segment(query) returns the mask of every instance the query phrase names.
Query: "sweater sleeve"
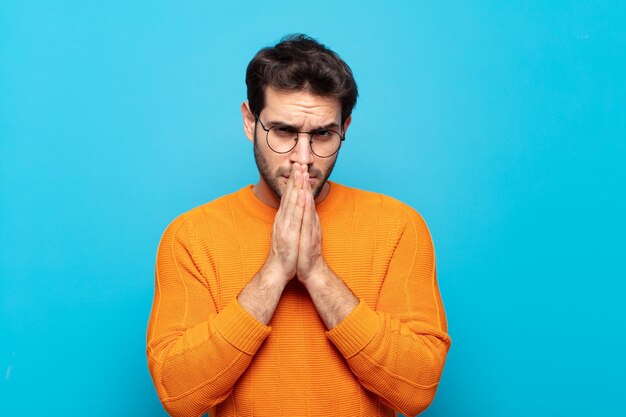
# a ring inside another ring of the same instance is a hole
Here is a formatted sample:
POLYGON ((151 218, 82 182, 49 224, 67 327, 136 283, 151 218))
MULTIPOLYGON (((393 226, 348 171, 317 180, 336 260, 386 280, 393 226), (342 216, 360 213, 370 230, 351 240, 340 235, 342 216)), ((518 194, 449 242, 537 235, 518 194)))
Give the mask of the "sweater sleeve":
POLYGON ((412 209, 407 209, 408 218, 403 223, 399 240, 393 252, 375 310, 362 301, 339 325, 326 334, 346 359, 349 366, 364 387, 379 396, 386 405, 408 416, 417 415, 427 408, 434 398, 451 342, 447 332, 446 318, 436 280, 434 251, 430 234, 421 216, 412 209))
POLYGON ((163 235, 158 249, 155 274, 155 294, 147 332, 147 352, 148 366, 159 397, 165 409, 173 416, 199 416, 228 397, 236 381, 249 365, 254 355, 270 332, 271 328, 260 323, 244 310, 235 298, 218 313, 208 282, 201 270, 206 274, 211 268, 200 268, 194 250, 193 231, 183 215, 172 222, 163 235))

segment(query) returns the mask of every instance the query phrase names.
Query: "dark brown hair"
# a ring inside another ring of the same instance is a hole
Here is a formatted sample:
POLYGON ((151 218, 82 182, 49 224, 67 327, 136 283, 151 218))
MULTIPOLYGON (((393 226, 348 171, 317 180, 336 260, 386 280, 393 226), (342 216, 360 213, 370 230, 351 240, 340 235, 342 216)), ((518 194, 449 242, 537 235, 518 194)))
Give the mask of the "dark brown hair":
POLYGON ((342 120, 342 125, 350 115, 356 103, 358 93, 357 86, 350 68, 337 54, 307 35, 301 34, 293 34, 283 37, 275 46, 262 49, 256 54, 247 67, 246 76, 247 93, 250 109, 255 115, 259 115, 265 104, 265 87, 270 86, 278 90, 291 91, 307 91, 314 95, 336 97, 341 104, 342 120))

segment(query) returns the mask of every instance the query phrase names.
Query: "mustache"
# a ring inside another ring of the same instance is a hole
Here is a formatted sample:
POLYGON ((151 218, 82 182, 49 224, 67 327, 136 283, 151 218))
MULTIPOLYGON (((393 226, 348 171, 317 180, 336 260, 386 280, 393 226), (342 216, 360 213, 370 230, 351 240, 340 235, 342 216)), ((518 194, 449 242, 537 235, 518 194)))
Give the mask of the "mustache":
MULTIPOLYGON (((312 166, 308 166, 308 172, 310 176, 310 177, 314 177, 321 178, 322 174, 321 170, 317 169, 312 166)), ((293 170, 293 169, 294 168, 291 167, 287 168, 279 168, 277 172, 278 176, 281 176, 290 177, 293 170)))

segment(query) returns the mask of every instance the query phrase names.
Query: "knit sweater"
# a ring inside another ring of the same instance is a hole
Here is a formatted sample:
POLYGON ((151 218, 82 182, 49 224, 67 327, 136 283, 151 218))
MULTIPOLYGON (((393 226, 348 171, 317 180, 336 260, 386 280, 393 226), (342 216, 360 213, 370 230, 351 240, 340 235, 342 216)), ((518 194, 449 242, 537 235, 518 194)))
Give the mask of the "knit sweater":
POLYGON ((322 228, 322 250, 326 262, 360 300, 359 305, 330 332, 323 324, 306 289, 295 277, 287 284, 269 326, 260 323, 239 304, 236 297, 261 268, 269 253, 275 209, 262 203, 249 186, 191 210, 175 219, 166 229, 159 246, 156 265, 155 294, 147 332, 147 355, 149 368, 158 394, 166 410, 173 416, 198 416, 208 411, 216 416, 394 416, 394 410, 407 415, 416 415, 425 409, 434 397, 450 344, 444 310, 437 285, 433 245, 426 224, 416 211, 395 199, 329 182, 331 193, 316 207, 322 228))

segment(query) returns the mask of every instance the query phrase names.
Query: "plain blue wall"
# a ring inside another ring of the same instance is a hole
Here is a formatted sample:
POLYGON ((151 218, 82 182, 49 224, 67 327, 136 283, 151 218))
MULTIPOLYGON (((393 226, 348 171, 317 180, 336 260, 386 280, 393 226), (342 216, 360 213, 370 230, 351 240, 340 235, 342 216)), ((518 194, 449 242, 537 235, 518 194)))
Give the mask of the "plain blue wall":
POLYGON ((238 107, 245 98, 244 70, 253 53, 290 32, 307 32, 336 50, 351 65, 362 93, 332 179, 360 188, 383 192, 411 204, 427 219, 436 245, 439 281, 453 342, 438 394, 426 416, 567 416, 615 415, 623 411, 626 342, 624 264, 626 153, 626 8, 623 2, 462 2, 305 2, 151 2, 13 1, 0 3, 0 415, 97 416, 164 416, 148 373, 145 358, 145 331, 152 298, 155 251, 163 229, 177 214, 258 180, 250 144, 243 135, 238 107))

